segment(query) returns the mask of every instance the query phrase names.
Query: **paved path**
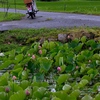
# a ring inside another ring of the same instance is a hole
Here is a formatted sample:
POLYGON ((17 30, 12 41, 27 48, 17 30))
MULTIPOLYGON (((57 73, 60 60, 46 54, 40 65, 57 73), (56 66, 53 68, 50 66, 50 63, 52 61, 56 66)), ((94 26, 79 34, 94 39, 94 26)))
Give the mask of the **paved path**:
MULTIPOLYGON (((47 12, 43 12, 39 11, 36 15, 36 18, 35 19, 27 18, 27 16, 25 17, 21 20, 17 21, 1 22, 0 23, 0 30, 7 30, 19 28, 53 28, 68 27, 81 27, 81 26, 85 27, 89 26, 90 27, 100 27, 100 16, 88 15, 78 14, 62 13, 47 12)), ((21 13, 26 14, 26 10, 16 10, 16 11, 17 12, 21 13)), ((14 9, 9 9, 9 12, 15 12, 15 11, 14 9)), ((4 9, 0 8, 0 11, 4 11, 4 9)))

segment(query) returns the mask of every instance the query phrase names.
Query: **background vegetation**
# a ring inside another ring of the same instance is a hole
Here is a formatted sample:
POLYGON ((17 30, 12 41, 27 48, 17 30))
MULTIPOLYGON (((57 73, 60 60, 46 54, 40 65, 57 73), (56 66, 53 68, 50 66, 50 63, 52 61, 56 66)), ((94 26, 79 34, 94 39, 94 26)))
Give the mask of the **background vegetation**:
POLYGON ((25 14, 15 13, 10 13, 0 12, 0 21, 6 21, 19 20, 23 17, 25 16, 25 14))
MULTIPOLYGON (((37 2, 37 6, 40 11, 45 11, 60 12, 67 12, 76 13, 80 13, 93 14, 100 15, 100 1, 98 0, 60 0, 48 2, 46 1, 38 1, 40 0, 36 1, 37 2)), ((11 5, 8 7, 13 8, 22 9, 26 9, 25 5, 23 1, 24 0, 17 0, 15 3, 14 0, 9 0, 9 3, 7 4, 11 5), (16 3, 16 7, 15 5, 16 3)), ((0 4, 0 7, 4 7, 4 5, 0 4)))

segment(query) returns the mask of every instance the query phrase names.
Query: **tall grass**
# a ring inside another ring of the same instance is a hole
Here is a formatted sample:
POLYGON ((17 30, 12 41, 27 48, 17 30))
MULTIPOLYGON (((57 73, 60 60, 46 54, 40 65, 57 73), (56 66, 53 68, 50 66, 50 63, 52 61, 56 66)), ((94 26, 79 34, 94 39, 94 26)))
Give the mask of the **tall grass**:
MULTIPOLYGON (((49 2, 45 2, 37 1, 37 6, 40 11, 45 11, 60 12, 65 12, 78 13, 93 14, 100 15, 100 0, 96 1, 98 0, 58 0, 60 1, 49 2)), ((23 1, 24 0, 16 0, 16 8, 19 9, 26 9, 25 5, 23 1)), ((9 0, 10 9, 11 8, 15 8, 15 5, 14 0, 9 0)), ((0 7, 4 7, 0 4, 1 5, 0 7)))
POLYGON ((2 21, 6 21, 19 20, 26 15, 23 14, 17 13, 8 13, 0 12, 0 23, 2 21))

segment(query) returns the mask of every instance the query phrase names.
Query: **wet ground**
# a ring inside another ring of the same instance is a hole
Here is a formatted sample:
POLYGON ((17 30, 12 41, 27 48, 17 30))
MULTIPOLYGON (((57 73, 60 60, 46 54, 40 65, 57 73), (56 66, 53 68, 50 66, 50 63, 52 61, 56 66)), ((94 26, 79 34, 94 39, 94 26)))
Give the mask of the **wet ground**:
MULTIPOLYGON (((20 28, 54 28, 69 27, 88 27, 86 26, 91 27, 100 27, 100 16, 90 15, 77 14, 65 13, 61 13, 47 12, 43 12, 39 11, 36 15, 36 18, 35 19, 27 18, 27 14, 22 20, 17 21, 1 22, 0 23, 0 31, 7 30, 15 29, 20 28)), ((16 10, 16 11, 17 12, 21 13, 26 14, 26 10, 16 10)), ((15 12, 15 11, 14 9, 9 9, 9 12, 15 12)), ((4 12, 3 11, 5 10, 1 8, 0 7, 0 11, 4 12)))

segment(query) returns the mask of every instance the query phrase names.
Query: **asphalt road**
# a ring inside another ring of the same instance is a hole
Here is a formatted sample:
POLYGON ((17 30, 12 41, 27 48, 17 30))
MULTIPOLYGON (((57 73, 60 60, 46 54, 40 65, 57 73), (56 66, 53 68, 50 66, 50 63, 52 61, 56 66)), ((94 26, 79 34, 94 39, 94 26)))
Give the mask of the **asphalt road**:
MULTIPOLYGON (((100 27, 100 16, 91 15, 75 14, 67 13, 63 13, 47 12, 43 12, 39 11, 36 15, 36 18, 35 19, 27 18, 27 14, 22 20, 16 21, 0 22, 0 28, 1 32, 3 30, 8 30, 20 28, 54 28, 69 27, 88 27, 86 26, 91 27, 100 27)), ((16 11, 17 12, 21 13, 26 14, 26 10, 16 10, 16 11)), ((9 9, 9 12, 15 12, 15 11, 14 9, 9 9)), ((4 12, 3 11, 5 10, 1 8, 0 7, 0 11, 4 12)))

